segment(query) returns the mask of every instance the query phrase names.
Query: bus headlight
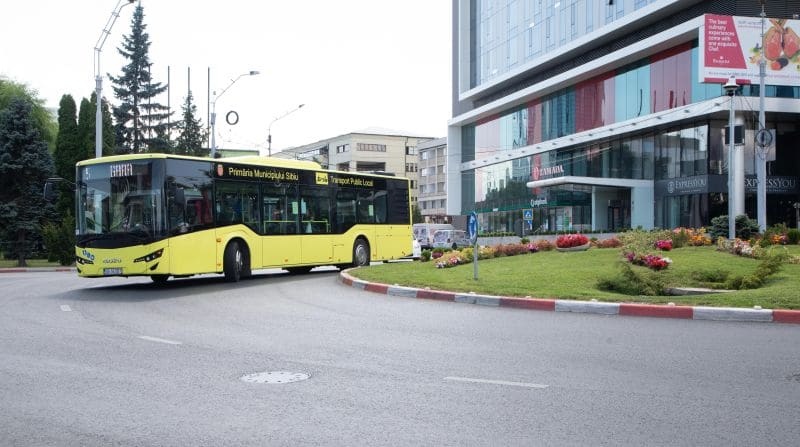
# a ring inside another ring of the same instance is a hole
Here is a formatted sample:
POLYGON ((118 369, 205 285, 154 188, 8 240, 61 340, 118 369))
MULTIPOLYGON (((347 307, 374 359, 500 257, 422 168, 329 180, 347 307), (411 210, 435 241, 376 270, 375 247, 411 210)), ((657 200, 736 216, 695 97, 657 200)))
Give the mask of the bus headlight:
POLYGON ((142 257, 138 258, 135 259, 134 262, 150 262, 161 257, 163 253, 163 248, 154 252, 142 257))
POLYGON ((93 264, 93 261, 77 256, 76 257, 76 263, 79 264, 83 265, 88 264, 93 264))

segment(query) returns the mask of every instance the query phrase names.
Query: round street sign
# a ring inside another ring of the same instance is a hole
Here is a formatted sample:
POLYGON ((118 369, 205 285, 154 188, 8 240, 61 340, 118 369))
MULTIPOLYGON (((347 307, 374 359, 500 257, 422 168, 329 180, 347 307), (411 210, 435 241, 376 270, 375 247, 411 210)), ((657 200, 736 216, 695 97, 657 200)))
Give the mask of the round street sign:
POLYGON ((478 220, 476 212, 471 212, 468 217, 467 228, 468 236, 470 240, 471 244, 475 244, 477 240, 478 230, 478 220))
POLYGON ((766 129, 760 129, 756 135, 756 143, 759 147, 763 148, 771 145, 773 137, 771 132, 766 129))

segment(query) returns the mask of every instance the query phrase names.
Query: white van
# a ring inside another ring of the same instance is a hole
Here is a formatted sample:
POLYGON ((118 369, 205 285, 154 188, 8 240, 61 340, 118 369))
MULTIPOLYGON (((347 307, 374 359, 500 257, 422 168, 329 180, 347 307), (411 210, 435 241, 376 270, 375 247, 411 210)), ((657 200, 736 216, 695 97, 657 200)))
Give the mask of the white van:
POLYGON ((452 224, 443 224, 421 223, 413 224, 412 229, 414 238, 420 245, 421 249, 431 249, 433 246, 433 237, 435 232, 439 230, 453 230, 455 229, 452 224))
POLYGON ((434 233, 432 248, 451 248, 455 250, 461 248, 466 247, 471 245, 469 240, 465 231, 461 230, 439 230, 434 233))

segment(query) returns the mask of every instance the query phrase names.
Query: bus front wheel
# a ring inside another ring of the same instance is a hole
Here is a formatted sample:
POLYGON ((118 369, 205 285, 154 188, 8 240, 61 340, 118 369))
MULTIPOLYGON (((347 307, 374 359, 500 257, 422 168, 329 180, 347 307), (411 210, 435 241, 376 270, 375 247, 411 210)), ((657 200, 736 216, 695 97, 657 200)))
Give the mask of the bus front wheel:
POLYGON ((151 275, 150 277, 154 284, 160 285, 165 284, 168 280, 170 275, 166 275, 160 274, 158 275, 151 275))
POLYGON ((233 241, 228 244, 225 250, 223 263, 225 279, 228 282, 238 282, 242 276, 244 267, 244 254, 237 241, 233 241))
POLYGON ((370 266, 370 249, 368 244, 365 239, 360 238, 355 241, 353 252, 353 261, 352 265, 355 267, 370 266))

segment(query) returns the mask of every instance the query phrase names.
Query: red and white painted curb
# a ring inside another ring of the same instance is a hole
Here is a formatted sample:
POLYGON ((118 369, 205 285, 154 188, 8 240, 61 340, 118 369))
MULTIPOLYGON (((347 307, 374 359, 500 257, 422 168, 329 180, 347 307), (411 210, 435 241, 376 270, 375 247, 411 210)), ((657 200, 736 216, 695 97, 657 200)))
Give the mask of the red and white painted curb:
POLYGON ((658 305, 588 301, 508 297, 432 290, 367 282, 351 276, 345 271, 341 271, 339 277, 341 282, 347 285, 371 292, 409 298, 428 299, 480 305, 549 311, 649 317, 744 322, 767 322, 800 324, 800 310, 781 310, 738 308, 723 308, 696 306, 658 305))

